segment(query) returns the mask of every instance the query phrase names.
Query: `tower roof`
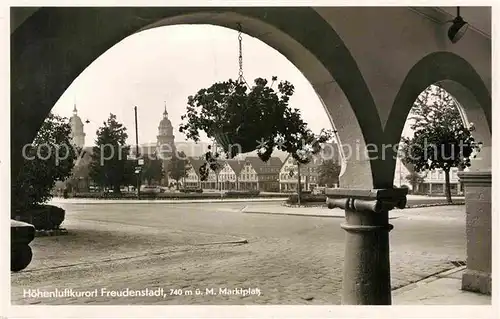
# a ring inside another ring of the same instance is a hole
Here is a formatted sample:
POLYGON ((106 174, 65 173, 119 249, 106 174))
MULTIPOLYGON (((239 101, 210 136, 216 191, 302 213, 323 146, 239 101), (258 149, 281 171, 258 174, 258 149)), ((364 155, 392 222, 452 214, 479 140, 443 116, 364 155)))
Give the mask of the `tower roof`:
POLYGON ((72 127, 72 130, 78 129, 82 131, 80 132, 83 132, 83 123, 81 119, 77 114, 77 110, 76 103, 74 105, 73 114, 71 118, 70 119, 70 123, 72 127))
POLYGON ((172 123, 171 122, 168 118, 168 113, 166 107, 166 101, 165 103, 163 115, 163 119, 160 122, 159 128, 170 128, 172 127, 172 123))

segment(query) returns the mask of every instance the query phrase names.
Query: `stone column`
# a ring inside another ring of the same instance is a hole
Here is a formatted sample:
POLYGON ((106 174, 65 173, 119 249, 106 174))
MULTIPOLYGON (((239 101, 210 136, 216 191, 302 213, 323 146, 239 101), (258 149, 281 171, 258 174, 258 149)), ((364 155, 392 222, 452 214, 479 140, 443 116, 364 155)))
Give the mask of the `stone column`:
POLYGON ((466 226, 467 248, 467 268, 462 277, 462 289, 481 293, 491 295, 492 248, 491 239, 492 218, 491 187, 492 180, 491 177, 491 171, 483 171, 479 172, 458 172, 459 179, 464 182, 464 190, 466 206, 466 226))
POLYGON ((346 231, 345 256, 344 260, 342 294, 342 305, 391 305, 391 290, 389 248, 389 232, 393 227, 389 222, 389 211, 396 207, 404 208, 406 204, 407 189, 353 190, 337 188, 326 190, 328 208, 341 208, 345 210, 346 222, 340 226, 346 231))

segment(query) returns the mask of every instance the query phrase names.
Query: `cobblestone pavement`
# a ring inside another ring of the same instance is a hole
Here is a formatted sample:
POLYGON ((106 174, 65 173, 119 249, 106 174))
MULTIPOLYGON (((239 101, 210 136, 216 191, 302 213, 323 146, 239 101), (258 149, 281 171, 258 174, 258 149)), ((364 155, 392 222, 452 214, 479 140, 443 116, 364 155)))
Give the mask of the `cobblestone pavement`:
MULTIPOLYGON (((56 237, 37 237, 32 244, 35 258, 26 270, 11 275, 12 304, 277 304, 339 304, 344 251, 344 231, 340 228, 341 218, 315 218, 300 216, 245 214, 239 211, 250 203, 222 203, 218 204, 104 204, 100 205, 60 204, 68 212, 63 226, 69 230, 69 235, 56 237), (111 296, 126 289, 141 290, 163 288, 162 296, 111 296), (28 289, 48 292, 57 289, 68 297, 28 297, 28 289), (229 294, 236 288, 249 288, 247 295, 229 294), (90 297, 71 296, 65 289, 71 289, 75 292, 86 292, 90 297), (249 243, 240 243, 245 238, 249 243)), ((465 260, 465 215, 463 205, 399 210, 399 217, 390 221, 395 227, 391 234, 391 268, 393 288, 404 286, 438 272, 455 267, 449 261, 465 260)))

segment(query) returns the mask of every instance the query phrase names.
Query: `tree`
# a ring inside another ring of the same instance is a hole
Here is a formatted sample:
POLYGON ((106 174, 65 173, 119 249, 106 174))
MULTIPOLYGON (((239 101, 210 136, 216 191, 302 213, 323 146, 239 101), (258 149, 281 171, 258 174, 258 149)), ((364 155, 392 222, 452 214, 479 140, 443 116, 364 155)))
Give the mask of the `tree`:
POLYGON ((126 187, 132 186, 136 187, 137 185, 137 175, 136 170, 137 164, 137 160, 133 159, 135 160, 129 160, 125 161, 124 171, 122 180, 121 185, 128 186, 126 187))
POLYGON ((417 172, 411 171, 405 178, 412 186, 413 193, 417 192, 418 188, 419 185, 423 183, 425 179, 417 172))
POLYGON ((51 113, 45 120, 31 145, 25 146, 23 164, 18 176, 14 180, 12 184, 12 210, 25 209, 44 203, 52 197, 51 191, 55 185, 56 181, 62 181, 71 176, 77 155, 80 151, 77 147, 72 144, 70 135, 71 129, 68 119, 51 113))
POLYGON ((476 142, 472 135, 474 128, 473 124, 466 125, 463 121, 455 101, 444 89, 434 86, 430 86, 416 99, 409 118, 412 122, 411 128, 414 132, 414 136, 410 138, 404 137, 402 141, 402 155, 404 163, 412 164, 416 172, 438 169, 442 169, 445 175, 446 195, 448 203, 452 203, 449 177, 450 169, 454 167, 465 168, 471 165, 470 158, 480 151, 480 143, 476 142))
MULTIPOLYGON (((180 125, 179 131, 196 142, 200 139, 199 132, 203 130, 210 139, 215 139, 222 148, 227 158, 231 159, 240 153, 246 153, 256 150, 260 159, 267 162, 275 148, 289 153, 298 163, 305 164, 309 163, 312 155, 318 153, 321 149, 321 145, 330 139, 332 135, 331 131, 324 130, 318 135, 314 134, 303 120, 299 110, 290 108, 288 104, 295 87, 287 81, 280 82, 277 86, 277 90, 272 89, 273 84, 277 81, 277 77, 272 77, 272 83, 268 86, 268 80, 261 78, 254 79, 254 86, 249 89, 244 82, 231 80, 213 84, 210 88, 199 90, 197 94, 188 98, 187 113, 180 118, 186 122, 180 125)), ((220 156, 216 150, 205 153, 206 163, 200 169, 200 176, 204 181, 208 176, 209 168, 216 172, 218 168, 220 156)))
POLYGON ((93 148, 92 160, 90 166, 90 175, 95 183, 106 188, 111 188, 116 193, 120 193, 120 186, 129 183, 130 177, 130 165, 127 159, 130 150, 130 146, 126 145, 126 140, 128 136, 126 129, 122 124, 117 121, 116 115, 110 114, 107 122, 103 122, 104 126, 100 127, 96 133, 97 137, 96 144, 93 148))
POLYGON ((184 152, 180 151, 176 151, 168 162, 168 172, 170 177, 176 181, 177 189, 179 188, 179 181, 180 179, 188 176, 188 167, 189 163, 184 152))
POLYGON ((338 162, 332 159, 330 159, 322 162, 318 169, 319 171, 318 181, 320 185, 324 185, 333 187, 335 184, 339 185, 339 178, 341 167, 338 162))
POLYGON ((142 180, 148 182, 146 183, 151 184, 153 180, 156 181, 161 181, 161 180, 165 175, 161 159, 157 158, 156 154, 154 154, 150 159, 149 157, 144 160, 144 165, 142 171, 142 180))
POLYGON ((85 191, 89 190, 90 179, 89 174, 90 168, 89 164, 90 156, 85 149, 79 149, 78 152, 79 155, 75 162, 74 168, 73 168, 71 176, 64 182, 65 189, 74 192, 85 191), (82 189, 81 185, 82 180, 84 184, 82 189))
POLYGON ((299 204, 300 206, 301 200, 302 187, 301 178, 301 166, 299 162, 295 160, 294 159, 294 163, 296 166, 296 170, 292 168, 289 171, 289 176, 292 177, 296 176, 297 178, 297 204, 299 204))

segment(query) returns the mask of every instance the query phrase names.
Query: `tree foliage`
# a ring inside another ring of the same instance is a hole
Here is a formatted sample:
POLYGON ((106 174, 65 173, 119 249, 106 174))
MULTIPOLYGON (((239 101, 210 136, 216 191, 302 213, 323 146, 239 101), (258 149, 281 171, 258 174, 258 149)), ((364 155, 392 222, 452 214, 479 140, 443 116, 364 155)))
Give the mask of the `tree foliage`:
POLYGON ((103 126, 98 129, 96 133, 97 137, 96 144, 93 148, 92 159, 90 166, 90 176, 97 185, 112 189, 119 194, 121 185, 127 185, 131 182, 132 166, 127 159, 131 147, 126 145, 126 140, 128 136, 126 129, 122 124, 118 122, 115 114, 110 114, 107 122, 103 122, 103 126))
MULTIPOLYGON (((197 142, 200 138, 199 132, 203 130, 210 139, 215 139, 222 148, 226 158, 230 159, 241 153, 245 153, 257 150, 257 154, 263 161, 267 161, 275 149, 287 152, 298 162, 305 165, 311 160, 311 154, 317 154, 321 149, 321 144, 331 139, 332 131, 324 130, 318 135, 314 134, 307 126, 297 108, 293 109, 289 106, 290 97, 294 94, 294 86, 287 81, 278 82, 277 89, 273 89, 273 84, 277 81, 277 77, 273 77, 270 86, 266 79, 258 78, 254 80, 254 85, 249 89, 244 82, 230 80, 213 84, 210 88, 199 90, 196 95, 188 97, 187 113, 180 118, 185 121, 178 130, 188 138, 197 142)), ((205 153, 207 162, 203 169, 205 174, 208 166, 213 170, 217 168, 219 155, 216 150, 205 153)))
POLYGON ((162 160, 158 158, 157 157, 155 153, 152 157, 148 157, 144 159, 144 165, 142 169, 142 181, 146 181, 149 185, 150 184, 154 181, 161 181, 161 180, 165 175, 163 168, 162 160))
POLYGON ((333 186, 335 184, 339 185, 339 177, 341 169, 341 165, 335 160, 330 159, 322 162, 319 168, 318 182, 321 185, 333 186))
POLYGON ((177 182, 177 188, 180 179, 188 176, 189 166, 189 162, 184 152, 180 151, 176 151, 172 157, 168 161, 168 173, 171 178, 177 182))
POLYGON ((135 160, 128 160, 126 161, 125 161, 123 177, 121 184, 121 186, 136 186, 137 184, 137 176, 136 171, 137 161, 135 160))
POLYGON ((418 187, 418 185, 422 184, 425 180, 418 172, 412 171, 406 176, 405 177, 406 181, 412 185, 412 188, 413 192, 416 192, 418 187))
POLYGON ((471 157, 475 157, 475 153, 480 151, 480 143, 476 142, 472 135, 474 128, 472 123, 468 124, 464 122, 454 99, 442 88, 435 86, 430 86, 416 99, 409 118, 412 122, 411 129, 415 131, 413 137, 402 139, 402 148, 403 162, 413 165, 416 172, 437 169, 441 169, 445 172, 446 184, 446 194, 449 202, 451 202, 451 192, 449 182, 449 172, 452 167, 464 168, 471 166, 471 157))
POLYGON ((218 186, 218 177, 219 173, 223 168, 224 165, 220 159, 222 157, 220 153, 219 154, 215 148, 213 151, 211 146, 208 146, 209 151, 205 153, 203 157, 205 162, 200 166, 199 171, 200 180, 203 181, 209 180, 208 179, 210 171, 213 171, 216 177, 216 183, 218 186))
POLYGON ((77 155, 80 151, 77 147, 72 144, 70 135, 71 129, 68 119, 51 113, 45 120, 31 145, 26 146, 24 156, 22 168, 12 184, 12 209, 25 209, 45 202, 51 198, 50 192, 55 185, 56 181, 62 181, 71 175, 77 155))

